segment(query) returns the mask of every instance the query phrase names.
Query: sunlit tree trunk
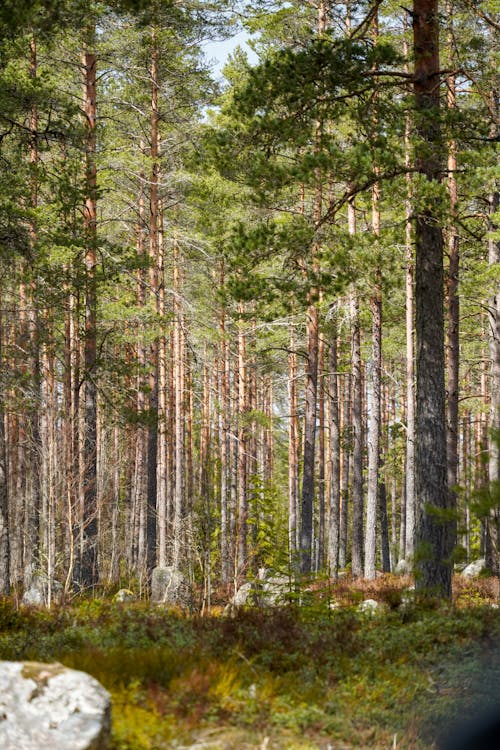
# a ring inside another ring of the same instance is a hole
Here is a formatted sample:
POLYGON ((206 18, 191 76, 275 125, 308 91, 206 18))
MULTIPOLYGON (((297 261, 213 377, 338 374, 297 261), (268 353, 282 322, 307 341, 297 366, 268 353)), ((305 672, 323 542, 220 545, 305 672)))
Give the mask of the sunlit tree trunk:
MULTIPOLYGON (((363 484, 363 432, 362 395, 363 391, 361 357, 361 342, 359 312, 359 305, 356 293, 351 296, 351 350, 352 372, 351 386, 352 404, 352 438, 353 450, 352 457, 353 467, 352 490, 352 572, 354 576, 363 576, 363 531, 364 509, 363 484)), ((348 226, 350 235, 354 236, 356 232, 356 221, 354 204, 351 199, 348 204, 348 226)))
POLYGON ((335 323, 330 335, 329 354, 328 362, 329 368, 329 430, 330 434, 329 449, 329 482, 328 547, 327 552, 328 568, 331 576, 336 578, 338 573, 340 532, 340 458, 341 451, 340 438, 339 393, 338 380, 337 327, 335 323))
POLYGON ((288 533, 290 564, 294 569, 297 564, 297 539, 298 525, 299 479, 298 473, 299 453, 298 397, 297 392, 297 359, 295 337, 292 321, 290 325, 288 363, 288 396, 289 412, 288 435, 288 533))
POLYGON ((246 352, 246 334, 244 328, 243 317, 244 307, 240 303, 240 318, 238 330, 238 366, 237 370, 238 376, 238 430, 237 475, 238 508, 237 527, 238 540, 237 559, 237 568, 239 576, 244 573, 247 560, 247 531, 248 509, 247 482, 247 430, 245 422, 245 415, 247 411, 247 389, 246 352))
MULTIPOLYGON (((381 376, 382 354, 382 300, 379 239, 380 235, 380 183, 376 181, 372 190, 372 231, 375 241, 375 254, 377 266, 375 273, 375 280, 373 293, 370 301, 372 316, 372 345, 370 417, 368 435, 368 474, 366 515, 364 577, 368 579, 374 579, 376 574, 377 509, 379 496, 379 487, 381 412, 381 376)), ((373 21, 373 38, 376 45, 378 34, 378 15, 376 11, 373 21)), ((375 135, 378 130, 378 117, 375 111, 373 122, 375 135)), ((375 108, 378 100, 378 92, 375 90, 374 99, 375 108)), ((379 172, 379 167, 375 164, 374 171, 376 177, 379 172)))
MULTIPOLYGON (((158 265, 160 250, 159 161, 159 107, 158 102, 159 90, 158 67, 157 31, 154 26, 151 31, 151 52, 150 69, 151 91, 150 132, 150 147, 151 169, 150 180, 149 253, 150 257, 149 280, 151 303, 154 311, 158 312, 158 287, 160 283, 158 265)), ((146 538, 146 560, 140 562, 145 563, 148 576, 156 563, 157 527, 157 496, 158 492, 157 479, 158 435, 158 361, 159 351, 158 336, 156 336, 150 348, 148 459, 147 464, 147 503, 145 511, 141 509, 145 524, 146 538)))
POLYGON ((340 520, 339 557, 339 568, 345 568, 347 560, 348 546, 349 491, 351 456, 351 378, 349 374, 343 377, 343 393, 341 390, 342 419, 341 428, 342 445, 341 460, 341 497, 340 520))
POLYGON ((323 336, 320 335, 318 345, 318 525, 316 545, 317 545, 315 571, 322 570, 324 564, 325 548, 325 526, 326 518, 325 495, 326 472, 325 469, 325 447, 326 443, 325 436, 325 424, 326 420, 325 409, 325 344, 323 336))
MULTIPOLYGON (((496 576, 500 575, 500 509, 498 505, 498 498, 500 490, 500 284, 488 302, 488 334, 490 369, 490 416, 489 457, 488 465, 490 488, 494 504, 489 513, 486 530, 486 544, 485 553, 487 566, 496 576)), ((495 186, 489 197, 489 218, 488 261, 491 269, 498 269, 500 265, 500 242, 498 238, 498 213, 500 205, 499 191, 495 186)), ((493 124, 490 135, 494 139, 498 139, 498 91, 494 90, 490 96, 493 124)))
MULTIPOLYGON (((7 473, 8 467, 6 451, 5 419, 4 410, 4 390, 3 377, 0 380, 0 596, 7 596, 10 591, 10 551, 9 516, 8 478, 7 473)), ((2 319, 3 301, 3 293, 0 308, 0 366, 3 370, 5 364, 3 356, 3 323, 2 319)))
POLYGON ((158 351, 158 416, 156 480, 157 494, 156 500, 157 520, 156 530, 158 546, 157 557, 158 565, 164 567, 167 563, 167 496, 168 490, 167 457, 167 442, 168 438, 167 423, 168 381, 168 365, 167 356, 168 334, 167 314, 165 292, 165 267, 163 233, 163 220, 161 204, 159 200, 158 205, 158 223, 157 272, 158 276, 157 297, 157 305, 159 322, 158 351))
MULTIPOLYGON (((449 262, 446 284, 447 300, 446 358, 447 374, 447 478, 449 490, 452 495, 451 505, 456 505, 458 501, 456 490, 458 479, 459 408, 459 368, 460 346, 459 336, 460 322, 460 307, 458 290, 459 284, 459 238, 455 222, 458 206, 458 189, 456 176, 457 168, 457 144, 453 138, 448 144, 448 178, 447 182, 449 201, 450 222, 447 231, 448 258, 449 262)), ((456 109, 456 78, 453 74, 447 77, 447 106, 449 111, 456 109)), ((452 52, 454 43, 452 27, 452 3, 446 2, 446 15, 450 26, 448 30, 448 46, 453 60, 452 52)))
POLYGON ((88 30, 87 45, 83 55, 84 108, 86 131, 85 156, 85 194, 84 217, 85 257, 86 280, 85 286, 84 385, 83 436, 83 535, 81 567, 80 573, 82 586, 86 588, 96 586, 99 578, 97 549, 98 537, 97 494, 97 396, 96 375, 97 353, 97 284, 96 277, 97 255, 96 251, 97 239, 97 180, 96 157, 96 89, 97 57, 91 50, 95 40, 95 28, 88 30))
POLYGON ((184 357, 184 337, 182 323, 182 315, 179 244, 174 237, 173 266, 174 308, 174 344, 173 351, 174 373, 174 436, 175 454, 174 459, 173 536, 173 546, 172 563, 175 568, 180 568, 182 548, 184 539, 185 505, 185 433, 184 384, 185 380, 184 357))
MULTIPOLYGON (((416 254, 416 325, 417 371, 416 394, 416 431, 418 438, 416 450, 417 528, 416 538, 417 550, 416 585, 420 591, 434 593, 447 598, 451 596, 451 556, 453 541, 453 525, 447 518, 450 506, 446 467, 446 423, 444 374, 443 253, 442 231, 433 206, 428 206, 417 213, 415 228, 416 254)), ((415 147, 415 167, 430 185, 439 181, 441 139, 439 123, 439 10, 437 0, 413 0, 414 77, 417 141, 415 147)))
MULTIPOLYGON (((412 217, 413 213, 412 198, 411 157, 411 133, 412 125, 410 113, 408 111, 405 115, 405 164, 407 168, 406 177, 405 222, 405 267, 406 361, 406 453, 404 501, 401 512, 400 557, 410 560, 413 558, 415 533, 415 509, 416 505, 415 490, 415 362, 414 329, 414 259, 412 217)), ((409 53, 408 45, 405 40, 404 54, 407 58, 409 53)), ((405 72, 409 74, 409 66, 405 63, 405 72)), ((405 32, 407 21, 407 15, 405 15, 405 32)))
MULTIPOLYGON (((26 538, 24 560, 24 572, 25 584, 29 582, 34 571, 39 564, 40 468, 41 445, 40 434, 40 369, 38 335, 38 314, 36 298, 36 281, 32 278, 26 294, 26 303, 28 338, 28 369, 31 379, 31 392, 29 396, 29 407, 27 437, 26 463, 24 480, 26 484, 25 509, 26 538)), ((36 104, 32 106, 30 118, 30 145, 29 149, 30 175, 30 208, 35 212, 38 206, 38 110, 36 104)), ((31 264, 35 263, 37 251, 37 229, 36 220, 32 217, 29 226, 31 264)), ((29 74, 31 79, 37 79, 37 44, 34 36, 30 41, 30 67, 29 74)))

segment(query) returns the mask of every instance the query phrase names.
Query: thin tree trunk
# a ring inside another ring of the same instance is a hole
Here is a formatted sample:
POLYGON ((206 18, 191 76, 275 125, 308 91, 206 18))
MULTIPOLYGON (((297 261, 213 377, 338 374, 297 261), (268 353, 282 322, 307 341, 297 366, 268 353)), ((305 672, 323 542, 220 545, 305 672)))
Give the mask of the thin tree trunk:
MULTIPOLYGON (((220 492, 221 514, 221 577, 223 583, 229 583, 231 570, 230 547, 230 518, 229 495, 230 453, 230 361, 229 342, 226 330, 226 312, 225 307, 221 305, 220 316, 220 355, 219 359, 221 370, 220 386, 221 390, 221 425, 222 429, 221 440, 221 469, 220 492)), ((224 282, 224 268, 221 262, 220 285, 222 289, 224 282)))
MULTIPOLYGON (((454 139, 448 143, 448 184, 449 206, 451 221, 447 231, 449 264, 446 282, 447 300, 447 329, 446 333, 447 363, 447 476, 449 490, 452 494, 450 502, 453 507, 458 504, 458 496, 455 489, 458 483, 459 403, 459 345, 460 307, 458 290, 459 278, 459 239, 455 221, 458 205, 458 190, 456 177, 457 163, 457 145, 454 139)), ((452 73, 447 80, 447 108, 452 111, 456 108, 456 77, 452 73)), ((446 2, 446 14, 450 27, 448 31, 448 45, 450 52, 453 48, 452 17, 452 3, 446 2)))
POLYGON ((351 438, 352 434, 351 425, 351 378, 348 374, 344 379, 342 418, 342 432, 341 477, 341 498, 340 521, 339 558, 339 568, 345 568, 347 562, 348 542, 349 489, 351 448, 351 438))
MULTIPOLYGON (((405 114, 405 164, 408 170, 406 174, 405 229, 406 263, 405 274, 406 306, 406 419, 406 458, 404 504, 401 514, 400 557, 404 558, 409 561, 413 560, 415 533, 415 510, 416 506, 415 483, 415 358, 414 335, 414 255, 412 233, 412 179, 410 170, 411 166, 411 131, 412 125, 410 113, 405 114)), ((405 42, 404 55, 408 56, 408 47, 405 42)), ((405 71, 409 74, 409 66, 405 64, 405 71)), ((405 15, 405 30, 407 17, 405 15)))
POLYGON ((238 515, 237 524, 238 542, 237 569, 240 576, 244 573, 247 561, 247 531, 248 509, 247 484, 247 431, 245 423, 245 414, 247 410, 247 384, 246 361, 246 338, 242 322, 243 306, 240 303, 240 319, 238 331, 238 450, 237 478, 238 496, 238 515))
MULTIPOLYGON (((382 355, 382 303, 380 257, 379 241, 380 233, 380 183, 375 181, 372 191, 372 230, 376 244, 375 254, 377 261, 375 276, 374 292, 371 299, 372 323, 372 338, 371 397, 370 420, 368 438, 368 476, 366 518, 365 539, 365 555, 364 574, 367 579, 374 579, 376 575, 376 548, 377 510, 379 495, 380 448, 381 420, 381 377, 382 355)), ((376 12, 373 21, 373 30, 374 44, 377 44, 378 30, 378 13, 376 12)), ((375 135, 378 130, 378 117, 376 111, 373 120, 375 135)), ((379 166, 375 165, 374 169, 375 177, 380 172, 379 166)), ((375 107, 378 97, 378 92, 375 90, 374 99, 375 107)))
MULTIPOLYGON (((500 509, 498 505, 498 494, 500 490, 500 308, 500 284, 490 299, 488 305, 488 334, 490 369, 490 421, 489 454, 488 464, 490 488, 494 503, 490 511, 487 526, 486 547, 485 552, 487 568, 495 575, 500 576, 500 509)), ((498 269, 500 262, 500 242, 498 238, 499 225, 497 220, 500 203, 500 196, 498 190, 494 190, 489 197, 489 222, 488 261, 490 267, 498 269)), ((492 138, 498 138, 498 93, 495 89, 491 94, 491 106, 494 124, 490 134, 492 138)))
POLYGON ((295 570, 297 566, 297 542, 298 516, 299 480, 298 471, 299 451, 298 399, 297 394, 297 357, 295 349, 295 337, 293 323, 291 321, 289 337, 288 372, 288 394, 289 414, 288 437, 288 524, 289 560, 291 568, 295 570))
MULTIPOLYGON (((7 596, 10 592, 10 550, 9 517, 8 474, 8 467, 6 449, 5 420, 4 409, 4 394, 3 377, 0 380, 0 596, 7 596)), ((3 329, 2 314, 4 303, 3 298, 0 306, 0 366, 3 372, 4 364, 2 343, 4 333, 3 329)))
MULTIPOLYGON (((453 540, 453 525, 447 518, 450 507, 446 468, 446 420, 444 371, 443 252, 442 231, 433 207, 428 207, 417 213, 415 230, 416 250, 416 325, 417 359, 416 418, 418 440, 416 448, 417 526, 416 540, 418 557, 416 583, 418 590, 449 598, 451 594, 451 556, 453 540)), ((414 33, 416 125, 418 139, 415 150, 416 168, 431 184, 439 181, 441 140, 438 115, 439 103, 439 10, 437 0, 413 0, 413 29, 414 33)))
POLYGON ((339 398, 338 377, 337 326, 335 325, 331 333, 329 352, 329 426, 330 436, 329 459, 329 509, 328 540, 328 565, 330 574, 333 578, 337 578, 339 561, 340 522, 340 454, 341 450, 340 441, 339 398))
POLYGON ((172 563, 177 570, 180 566, 184 532, 185 508, 185 500, 184 495, 185 483, 184 408, 184 381, 185 377, 184 364, 184 350, 183 341, 180 275, 179 245, 174 237, 174 265, 173 269, 174 277, 174 345, 173 353, 174 367, 174 393, 175 397, 174 430, 175 449, 174 492, 173 554, 172 563))
MULTIPOLYGON (((96 247, 97 239, 97 180, 96 157, 96 80, 97 62, 96 55, 87 48, 83 56, 84 108, 86 123, 85 166, 85 194, 84 219, 86 284, 85 289, 84 389, 83 436, 83 529, 81 571, 81 583, 84 588, 96 586, 99 578, 97 549, 98 537, 97 494, 97 397, 96 374, 97 352, 97 321, 96 317, 97 297, 96 267, 97 263, 96 247)), ((89 46, 93 45, 95 30, 91 29, 88 35, 89 46)))
POLYGON ((316 428, 317 408, 318 350, 318 311, 315 303, 309 305, 307 312, 307 359, 305 400, 303 472, 301 506, 301 529, 300 534, 301 572, 306 574, 311 571, 312 555, 313 528, 314 489, 316 428))
MULTIPOLYGON (((158 287, 160 281, 158 267, 160 252, 159 172, 159 120, 158 97, 159 96, 157 34, 154 26, 151 31, 151 60, 150 75, 151 79, 150 154, 151 160, 149 246, 150 262, 149 281, 151 298, 154 310, 158 311, 158 287)), ((158 438, 158 366, 159 351, 158 336, 150 346, 150 364, 151 370, 150 379, 149 416, 147 476, 147 503, 145 511, 146 545, 146 567, 148 579, 157 560, 157 497, 158 493, 157 478, 158 438)))
MULTIPOLYGON (((29 351, 28 366, 32 381, 32 389, 29 412, 29 440, 26 470, 29 492, 26 497, 26 518, 27 542, 25 547, 28 558, 24 560, 25 577, 28 581, 39 564, 40 466, 40 458, 42 449, 40 435, 40 371, 38 333, 38 316, 35 297, 36 291, 35 281, 32 279, 27 300, 27 308, 29 339, 29 351)), ((31 109, 30 126, 30 207, 34 212, 38 206, 38 163, 39 159, 37 134, 38 126, 38 111, 35 104, 31 109)), ((35 262, 37 250, 37 228, 35 219, 31 219, 29 228, 31 261, 35 262)), ((37 45, 34 37, 30 41, 30 78, 35 79, 37 75, 37 45)))
POLYGON ((317 566, 316 572, 324 567, 325 548, 325 523, 326 519, 325 498, 325 484, 326 480, 325 463, 325 377, 324 373, 325 367, 325 343, 322 336, 320 336, 318 350, 319 363, 318 384, 319 395, 318 406, 318 503, 317 566))
MULTIPOLYGON (((356 293, 351 298, 352 349, 351 353, 352 365, 352 423, 353 445, 352 516, 352 575, 358 577, 363 575, 363 531, 364 509, 363 484, 363 450, 362 379, 360 329, 359 314, 359 306, 356 293)), ((348 202, 348 226, 350 235, 354 236, 356 232, 356 224, 355 211, 353 201, 348 202)))
POLYGON ((160 330, 158 340, 158 406, 157 419, 158 423, 157 436, 156 492, 156 513, 157 519, 156 530, 158 545, 158 565, 162 567, 167 564, 167 501, 168 485, 167 462, 167 442, 168 438, 167 423, 168 379, 167 344, 168 331, 166 303, 165 296, 165 267, 163 233, 163 222, 162 207, 158 199, 157 288, 157 306, 160 330))

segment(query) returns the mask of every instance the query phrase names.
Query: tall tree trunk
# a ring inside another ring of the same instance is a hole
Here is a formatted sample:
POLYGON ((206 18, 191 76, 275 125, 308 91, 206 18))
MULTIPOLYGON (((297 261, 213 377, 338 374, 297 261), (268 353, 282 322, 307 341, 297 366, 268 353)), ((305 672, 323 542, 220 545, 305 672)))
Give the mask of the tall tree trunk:
MULTIPOLYGON (((226 328, 226 309, 222 304, 220 312, 220 354, 219 359, 221 370, 220 386, 221 394, 221 443, 220 450, 221 468, 220 493, 221 515, 221 575, 223 583, 228 583, 231 576, 230 536, 230 510, 229 495, 230 473, 230 413, 231 409, 230 402, 230 361, 229 340, 226 328)), ((224 284, 224 268, 221 262, 220 282, 221 289, 224 284)))
MULTIPOLYGON (((8 473, 6 446, 4 404, 4 383, 3 376, 0 380, 0 596, 7 596, 10 591, 10 551, 9 518, 8 473)), ((0 365, 1 371, 3 374, 4 363, 2 342, 3 344, 3 334, 2 311, 4 306, 2 298, 2 304, 0 304, 0 365)))
POLYGON ((325 344, 323 336, 320 336, 318 350, 318 389, 319 393, 318 406, 318 518, 317 547, 315 571, 317 572, 322 569, 324 565, 325 549, 325 524, 326 520, 325 493, 326 474, 325 469, 325 379, 324 371, 325 369, 325 344))
MULTIPOLYGON (((352 381, 352 422, 353 444, 352 517, 352 574, 356 577, 363 576, 363 531, 364 509, 363 484, 363 448, 362 381, 360 324, 359 317, 359 305, 356 293, 351 296, 351 313, 352 337, 351 341, 352 381)), ((348 202, 348 226, 350 235, 354 236, 356 232, 356 220, 353 200, 348 202)))
MULTIPOLYGON (((365 539, 365 557, 364 574, 366 579, 374 579, 376 575, 376 541, 378 494, 379 486, 381 415, 382 319, 382 301, 379 241, 380 235, 380 183, 375 181, 372 191, 372 230, 376 244, 375 252, 377 263, 375 274, 374 292, 371 298, 372 324, 372 341, 371 394, 370 417, 368 440, 368 476, 366 518, 365 539)), ((378 14, 376 10, 373 22, 373 37, 376 45, 378 34, 378 14)), ((378 118, 376 110, 373 121, 375 135, 378 130, 378 118)), ((374 99, 375 108, 379 94, 375 90, 374 99)), ((376 177, 379 173, 380 169, 375 164, 374 171, 376 177)))
MULTIPOLYGON (((29 414, 27 462, 26 469, 28 491, 25 498, 26 508, 25 516, 27 537, 24 562, 25 582, 29 582, 34 571, 39 564, 40 482, 40 459, 42 448, 40 436, 40 369, 38 335, 38 313, 36 303, 36 283, 32 278, 27 299, 27 306, 29 341, 28 345, 29 351, 28 366, 32 381, 29 414)), ((35 212, 38 206, 38 115, 37 105, 33 105, 31 113, 30 122, 30 208, 35 212)), ((32 218, 29 227, 31 263, 35 264, 37 249, 37 228, 35 219, 32 218)), ((35 79, 37 75, 37 45, 34 36, 30 41, 30 78, 35 79)))
MULTIPOLYGON (((417 549, 416 583, 418 590, 446 597, 451 597, 451 557, 453 538, 453 525, 447 518, 450 507, 446 468, 446 425, 444 372, 443 249, 442 231, 433 206, 420 210, 416 217, 415 235, 416 245, 416 332, 417 354, 416 421, 418 438, 416 455, 417 529, 416 537, 417 549)), ((439 20, 437 0, 414 0, 413 11, 414 55, 415 59, 414 82, 417 140, 415 148, 416 169, 432 184, 439 180, 441 138, 438 113, 439 107, 439 20)))
MULTIPOLYGON (((447 302, 446 359, 447 375, 447 479, 452 505, 457 505, 458 497, 455 489, 458 483, 459 407, 459 343, 460 309, 458 289, 459 279, 459 239, 455 221, 458 205, 458 190, 456 177, 457 163, 457 144, 453 138, 448 144, 448 186, 450 221, 447 231, 449 266, 446 280, 447 302)), ((456 109, 456 83, 455 74, 447 77, 447 106, 450 111, 456 109)), ((451 54, 454 42, 452 27, 452 3, 446 2, 446 15, 450 26, 448 30, 448 46, 451 54)))
POLYGON ((184 382, 185 378, 184 363, 184 343, 183 339, 180 270, 179 246, 176 238, 174 238, 174 263, 173 267, 174 277, 174 345, 173 351, 174 371, 174 395, 175 399, 174 428, 175 451, 174 464, 174 512, 173 535, 173 558, 172 563, 175 568, 179 568, 184 538, 185 504, 185 466, 184 423, 185 414, 184 405, 184 382))
POLYGON ((85 289, 84 389, 83 438, 83 539, 81 569, 81 583, 85 588, 95 586, 99 579, 97 550, 98 536, 97 493, 97 397, 96 374, 97 352, 97 289, 96 274, 97 256, 96 252, 97 238, 97 180, 96 157, 96 74, 97 62, 96 55, 88 49, 93 46, 95 33, 93 27, 88 33, 88 45, 83 54, 84 111, 86 122, 85 166, 85 190, 84 223, 86 280, 85 289))
POLYGON ((300 534, 301 572, 308 574, 311 570, 312 557, 313 525, 314 491, 316 428, 317 406, 318 352, 318 311, 315 303, 308 305, 307 316, 307 354, 305 400, 304 433, 303 466, 302 494, 301 499, 301 529, 300 534))
MULTIPOLYGON (((405 474, 404 503, 401 512, 400 557, 405 557, 408 561, 413 560, 415 535, 415 511, 416 507, 415 480, 415 357, 414 334, 414 261, 412 222, 413 210, 412 201, 411 152, 411 133, 412 125, 410 113, 405 114, 405 164, 407 168, 406 179, 405 222, 405 238, 406 256, 405 260, 406 324, 406 466, 405 474)), ((405 58, 409 54, 408 46, 405 41, 405 58)), ((409 74, 409 67, 406 63, 405 70, 409 74)), ((405 16, 405 29, 406 31, 407 16, 405 16)))
MULTIPOLYGON (((500 285, 488 302, 488 333, 490 368, 490 418, 489 459, 488 464, 490 488, 493 503, 486 526, 486 563, 491 572, 496 575, 500 576, 500 509, 499 505, 500 485, 500 285)), ((489 197, 489 237, 488 260, 491 268, 498 268, 500 264, 500 242, 498 238, 498 214, 500 203, 499 191, 495 185, 489 197)), ((495 89, 491 94, 491 107, 494 124, 490 134, 493 139, 498 139, 498 93, 495 89)))
MULTIPOLYGON (((301 572, 306 574, 311 571, 312 560, 314 500, 315 492, 315 463, 319 350, 319 335, 317 298, 320 290, 313 287, 309 290, 306 320, 307 357, 305 397, 303 465, 300 538, 301 572)), ((316 183, 314 196, 313 217, 314 225, 318 227, 321 219, 323 202, 322 187, 322 170, 317 168, 315 178, 316 183)), ((328 20, 329 4, 327 0, 320 0, 318 8, 318 21, 317 33, 320 38, 326 31, 328 20)), ((321 151, 322 122, 317 121, 315 131, 315 151, 318 155, 321 151)), ((314 244, 311 250, 311 267, 313 271, 317 270, 316 256, 319 248, 314 244)))
POLYGON ((289 414, 288 437, 288 529, 289 551, 289 561, 292 569, 297 568, 297 534, 298 528, 299 468, 299 434, 298 411, 297 378, 297 359, 295 337, 293 322, 290 322, 288 365, 288 394, 289 414))
POLYGON ((327 556, 330 575, 334 578, 338 576, 340 531, 340 429, 339 406, 337 334, 337 327, 335 324, 330 336, 329 359, 329 427, 330 435, 329 458, 329 495, 328 552, 327 556))
POLYGON ((243 304, 240 302, 240 318, 238 331, 238 434, 237 471, 238 514, 237 523, 238 546, 237 555, 237 571, 240 576, 244 573, 247 561, 247 532, 248 510, 247 481, 247 430, 245 422, 245 415, 247 411, 247 389, 246 354, 246 337, 243 325, 243 304))
MULTIPOLYGON (((160 237, 159 182, 159 120, 158 97, 159 92, 157 34, 154 26, 151 31, 151 86, 150 145, 151 168, 150 183, 150 208, 149 243, 150 265, 149 278, 150 292, 153 309, 158 313, 158 296, 159 274, 158 269, 160 237)), ((156 563, 157 525, 157 492, 158 424, 158 337, 156 337, 150 347, 150 365, 151 369, 150 380, 149 411, 147 504, 145 513, 146 535, 146 566, 148 577, 156 563)))
POLYGON ((157 367, 158 387, 157 436, 156 485, 156 530, 158 545, 158 566, 165 566, 167 562, 167 496, 168 490, 167 457, 167 448, 168 432, 167 428, 168 376, 167 346, 168 342, 168 329, 165 293, 165 252, 163 238, 163 219, 161 203, 158 199, 157 288, 157 306, 159 322, 158 351, 158 363, 157 367))
POLYGON ((345 568, 347 562, 348 542, 349 489, 352 435, 351 424, 351 378, 348 374, 344 379, 344 384, 342 404, 342 429, 341 482, 340 536, 339 543, 339 568, 345 568))

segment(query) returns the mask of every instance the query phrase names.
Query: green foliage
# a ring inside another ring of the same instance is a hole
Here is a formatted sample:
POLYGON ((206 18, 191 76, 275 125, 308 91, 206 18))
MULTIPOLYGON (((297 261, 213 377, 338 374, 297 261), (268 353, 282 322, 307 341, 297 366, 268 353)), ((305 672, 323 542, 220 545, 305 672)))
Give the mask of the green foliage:
MULTIPOLYGON (((415 748, 423 748, 437 733, 438 725, 461 712, 469 716, 481 702, 491 702, 500 686, 500 674, 491 657, 491 649, 498 646, 500 635, 499 611, 483 605, 484 595, 468 581, 461 594, 464 609, 421 609, 417 607, 389 609, 382 617, 366 618, 351 606, 329 607, 330 598, 356 593, 344 584, 332 585, 326 598, 313 596, 310 607, 289 606, 267 611, 247 609, 230 618, 209 617, 185 619, 165 610, 136 603, 121 604, 95 600, 82 601, 79 605, 51 612, 17 608, 5 599, 0 606, 0 657, 13 659, 54 660, 92 673, 111 691, 113 699, 113 749, 120 750, 169 748, 173 740, 193 741, 208 729, 225 736, 239 737, 239 747, 244 747, 243 738, 268 735, 276 747, 320 748, 327 738, 353 748, 368 741, 372 748, 386 748, 395 734, 415 748)), ((378 593, 390 601, 392 589, 379 587, 378 593)))

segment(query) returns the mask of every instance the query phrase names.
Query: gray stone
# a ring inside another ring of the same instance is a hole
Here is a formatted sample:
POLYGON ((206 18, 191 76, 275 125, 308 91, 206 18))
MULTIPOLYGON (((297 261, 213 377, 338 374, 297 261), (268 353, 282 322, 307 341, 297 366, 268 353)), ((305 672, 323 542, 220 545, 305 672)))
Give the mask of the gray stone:
POLYGON ((288 576, 272 576, 263 581, 259 595, 259 602, 261 606, 275 606, 285 604, 289 598, 291 589, 291 582, 288 576))
MULTIPOLYGON (((45 573, 38 572, 34 573, 28 586, 26 587, 20 604, 27 606, 48 606, 49 600, 49 583, 48 578, 45 573)), ((63 587, 58 581, 52 580, 51 587, 50 598, 52 603, 59 603, 63 595, 63 587)))
POLYGON ((256 585, 252 582, 246 582, 237 590, 224 609, 224 614, 229 615, 234 615, 239 607, 242 607, 254 604, 256 595, 256 585))
POLYGON ((32 662, 0 662, 0 747, 5 750, 104 750, 108 745, 111 722, 111 705, 110 696, 97 680, 85 673, 69 669, 59 664, 43 664, 32 662))
POLYGON ((290 581, 289 576, 271 575, 271 571, 261 568, 258 572, 258 578, 253 581, 247 581, 238 589, 229 602, 225 609, 225 614, 233 614, 238 607, 250 606, 269 607, 278 606, 286 603, 290 593, 290 581))
POLYGON ((402 559, 398 561, 398 562, 395 568, 394 573, 397 575, 411 575, 412 571, 412 567, 410 563, 406 559, 402 559))
POLYGON ((485 559, 479 559, 472 562, 466 566, 462 572, 462 575, 466 577, 474 577, 480 575, 485 569, 486 571, 485 559))
POLYGON ((182 572, 172 566, 154 568, 152 572, 151 589, 151 598, 154 603, 165 604, 190 609, 193 607, 193 592, 188 582, 182 572))
POLYGON ((127 589, 120 589, 113 598, 114 601, 119 603, 126 602, 134 601, 136 597, 133 592, 127 589))
POLYGON ((256 591, 256 587, 254 583, 250 582, 246 582, 236 591, 230 602, 233 607, 237 607, 244 606, 254 603, 253 601, 256 591))

